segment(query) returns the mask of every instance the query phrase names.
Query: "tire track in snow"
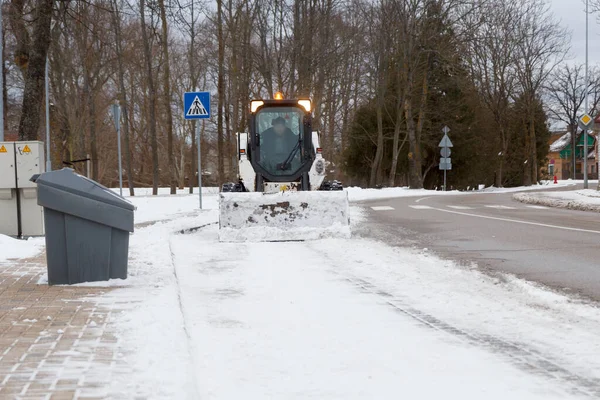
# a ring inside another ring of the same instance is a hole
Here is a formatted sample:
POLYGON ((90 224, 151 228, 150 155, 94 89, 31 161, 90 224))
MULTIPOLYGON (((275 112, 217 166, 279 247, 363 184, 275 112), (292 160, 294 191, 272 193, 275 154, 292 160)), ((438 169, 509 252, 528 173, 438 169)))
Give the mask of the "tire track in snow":
MULTIPOLYGON (((348 272, 342 272, 330 267, 330 272, 354 286, 363 293, 375 296, 382 299, 385 304, 401 314, 409 317, 430 328, 446 333, 462 340, 467 343, 505 357, 515 366, 527 372, 560 382, 570 394, 581 395, 593 398, 600 398, 600 383, 596 380, 579 375, 559 365, 558 361, 553 360, 539 351, 531 348, 525 344, 507 340, 491 335, 472 332, 454 326, 428 313, 422 311, 410 305, 407 301, 396 295, 379 289, 369 281, 355 276, 348 272)), ((307 243, 307 247, 329 260, 331 265, 338 264, 336 260, 307 243)))

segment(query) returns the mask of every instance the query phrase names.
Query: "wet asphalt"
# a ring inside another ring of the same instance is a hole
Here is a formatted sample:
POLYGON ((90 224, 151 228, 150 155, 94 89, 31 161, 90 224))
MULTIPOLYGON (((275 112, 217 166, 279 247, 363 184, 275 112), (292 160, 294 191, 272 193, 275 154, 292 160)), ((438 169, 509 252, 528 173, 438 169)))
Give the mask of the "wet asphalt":
MULTIPOLYGON (((452 260, 463 265, 476 264, 479 269, 490 274, 501 275, 507 273, 594 301, 600 301, 600 214, 596 213, 527 205, 512 199, 512 193, 476 193, 478 194, 395 198, 370 201, 360 203, 367 212, 367 221, 362 226, 358 234, 384 241, 393 245, 426 248, 443 258, 452 260), (376 211, 370 207, 385 207, 376 211)), ((561 190, 573 190, 578 187, 571 187, 561 190)))

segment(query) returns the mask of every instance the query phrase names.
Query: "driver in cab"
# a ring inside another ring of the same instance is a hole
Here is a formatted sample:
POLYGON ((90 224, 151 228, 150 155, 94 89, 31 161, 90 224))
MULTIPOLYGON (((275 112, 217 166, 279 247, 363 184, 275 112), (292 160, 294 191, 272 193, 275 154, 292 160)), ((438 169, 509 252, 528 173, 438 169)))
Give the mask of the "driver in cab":
POLYGON ((294 153, 295 148, 298 144, 298 137, 293 133, 291 129, 286 126, 286 120, 280 116, 272 120, 272 127, 265 130, 262 134, 261 153, 263 161, 266 161, 274 166, 276 170, 284 171, 290 168, 291 161, 287 158, 296 158, 298 152, 294 153))

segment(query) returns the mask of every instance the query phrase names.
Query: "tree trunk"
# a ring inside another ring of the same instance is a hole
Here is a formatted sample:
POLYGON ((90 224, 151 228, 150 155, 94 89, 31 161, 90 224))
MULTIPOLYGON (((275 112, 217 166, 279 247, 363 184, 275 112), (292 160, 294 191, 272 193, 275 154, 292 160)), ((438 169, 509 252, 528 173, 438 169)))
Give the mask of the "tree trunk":
POLYGON ((530 123, 529 130, 530 134, 531 150, 530 156, 531 160, 531 174, 532 184, 537 183, 538 179, 538 172, 537 151, 537 147, 535 129, 535 104, 532 104, 532 109, 530 112, 530 123))
POLYGON ((91 164, 92 179, 96 181, 98 180, 98 155, 97 148, 96 125, 96 118, 95 105, 94 92, 91 87, 91 80, 89 75, 90 71, 85 71, 85 90, 88 109, 90 142, 91 164))
POLYGON ((383 157, 383 114, 382 105, 378 103, 377 112, 377 132, 378 130, 377 147, 375 157, 371 165, 371 168, 369 184, 370 187, 375 187, 380 164, 383 157))
POLYGON ((217 29, 218 51, 218 85, 217 83, 218 97, 217 124, 217 140, 218 162, 218 173, 219 185, 223 183, 225 178, 224 169, 224 156, 225 158, 223 131, 223 102, 225 93, 224 82, 224 44, 222 14, 222 0, 217 0, 217 29))
POLYGON ((120 14, 116 0, 112 2, 114 7, 112 16, 115 33, 118 70, 118 79, 120 94, 120 103, 123 119, 124 147, 125 155, 126 173, 130 196, 134 196, 134 180, 132 170, 132 164, 130 138, 128 104, 125 85, 123 59, 120 14))
POLYGON ((19 140, 37 140, 40 123, 40 114, 44 97, 45 68, 50 42, 50 34, 53 0, 37 0, 36 5, 35 18, 33 24, 33 35, 29 49, 27 68, 25 75, 25 83, 19 128, 19 140))
POLYGON ((153 166, 152 170, 153 184, 153 196, 158 194, 159 175, 158 154, 158 147, 156 129, 156 92, 153 75, 152 66, 152 58, 149 39, 146 29, 145 12, 145 0, 140 0, 139 7, 140 8, 141 24, 142 37, 144 50, 144 56, 146 64, 147 81, 149 96, 149 127, 151 139, 152 155, 152 162, 153 166))
MULTIPOLYGON (((197 90, 197 75, 194 62, 195 52, 195 27, 194 20, 195 16, 194 11, 194 3, 193 0, 190 4, 191 21, 190 30, 190 41, 189 64, 189 69, 191 78, 192 90, 197 90)), ((192 120, 191 127, 192 127, 191 140, 191 152, 189 174, 189 192, 191 195, 194 191, 194 187, 197 182, 196 175, 196 167, 197 169, 196 160, 196 123, 199 123, 195 120, 192 120)))
POLYGON ((168 169, 170 180, 170 194, 176 194, 177 184, 175 169, 175 163, 173 149, 173 122, 171 104, 170 69, 168 39, 168 28, 164 0, 158 0, 158 4, 160 12, 162 36, 162 49, 164 57, 164 61, 165 69, 163 77, 164 102, 166 119, 167 137, 168 169))

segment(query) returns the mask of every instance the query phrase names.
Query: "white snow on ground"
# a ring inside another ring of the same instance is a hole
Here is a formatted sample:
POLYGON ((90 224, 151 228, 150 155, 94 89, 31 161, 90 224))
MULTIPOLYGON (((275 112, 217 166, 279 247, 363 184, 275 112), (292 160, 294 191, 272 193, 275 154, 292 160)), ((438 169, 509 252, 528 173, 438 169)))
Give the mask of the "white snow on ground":
POLYGON ((510 188, 504 188, 488 187, 482 190, 459 191, 455 190, 446 192, 442 191, 423 189, 410 189, 407 187, 398 187, 378 189, 365 189, 358 187, 347 187, 349 199, 352 202, 390 198, 403 197, 437 196, 440 195, 462 195, 472 193, 514 193, 514 192, 555 188, 572 186, 576 185, 576 181, 564 180, 554 184, 551 182, 544 182, 538 185, 514 187, 510 188))
POLYGON ((102 300, 110 304, 117 303, 125 310, 113 320, 120 332, 120 347, 133 354, 126 354, 127 361, 133 368, 133 375, 123 374, 116 376, 111 391, 111 398, 122 399, 142 398, 147 399, 198 399, 196 387, 194 380, 192 354, 180 306, 179 291, 171 256, 170 239, 174 232, 216 222, 218 212, 214 209, 200 212, 195 216, 180 217, 171 221, 162 221, 137 230, 131 238, 130 247, 129 278, 125 281, 118 280, 124 288, 114 290, 104 296, 102 300))
POLYGON ((440 191, 421 189, 410 189, 407 187, 399 187, 376 189, 366 189, 358 187, 349 187, 345 189, 348 193, 349 202, 356 202, 360 201, 382 199, 386 198, 405 197, 427 196, 438 195, 457 195, 465 192, 451 191, 446 192, 440 191))
POLYGON ((596 198, 600 198, 600 191, 593 189, 585 189, 577 191, 578 194, 581 195, 588 197, 596 198))
POLYGON ((574 305, 560 296, 542 294, 522 283, 500 283, 473 271, 461 269, 437 258, 363 239, 334 239, 315 242, 291 243, 218 244, 216 226, 192 234, 173 236, 171 242, 181 289, 185 317, 192 339, 200 397, 209 399, 264 398, 322 398, 333 399, 398 398, 525 399, 578 398, 568 390, 577 375, 562 377, 546 363, 553 362, 570 368, 591 380, 600 378, 600 360, 596 360, 600 345, 595 329, 600 320, 600 311, 584 305, 574 305), (442 320, 466 333, 456 335, 442 320), (509 346, 517 342, 517 350, 509 346))
POLYGON ((9 259, 16 259, 29 258, 37 255, 43 250, 45 243, 45 239, 42 237, 30 238, 23 240, 15 239, 5 235, 0 234, 0 262, 3 262, 9 259))
POLYGON ((592 189, 572 191, 560 191, 529 193, 516 193, 513 198, 524 203, 535 204, 553 207, 564 208, 586 211, 593 211, 600 212, 600 192, 592 189))
MULTIPOLYGON (((121 304, 125 309, 113 322, 119 329, 120 345, 132 352, 126 356, 135 373, 117 376, 111 389, 114 398, 245 399, 281 398, 350 399, 355 398, 566 399, 600 396, 600 339, 596 333, 600 322, 600 310, 509 276, 490 279, 470 266, 462 267, 420 251, 393 247, 364 238, 334 239, 296 243, 218 243, 216 195, 205 195, 205 210, 197 211, 197 195, 132 197, 144 222, 163 220, 138 228, 131 237, 129 275, 124 287, 104 296, 104 301, 121 304)), ((354 206, 349 210, 353 227, 365 217, 361 208, 354 206)))
MULTIPOLYGON (((135 188, 135 196, 129 197, 129 189, 123 188, 123 196, 125 197, 137 207, 134 216, 134 220, 135 224, 157 221, 176 216, 192 213, 199 209, 199 199, 198 188, 194 188, 194 194, 189 194, 189 188, 181 190, 177 188, 177 195, 169 195, 170 188, 159 188, 157 197, 152 195, 152 188, 135 188)), ((202 190, 202 195, 203 207, 208 209, 217 207, 217 200, 218 188, 209 187, 202 190)), ((111 188, 115 193, 119 193, 119 189, 111 188)))
MULTIPOLYGON (((197 212, 199 208, 199 199, 198 194, 184 194, 173 196, 169 195, 128 197, 128 200, 132 202, 137 208, 134 214, 134 221, 136 224, 162 220, 173 217, 193 214, 197 212)), ((217 208, 217 195, 203 195, 203 208, 217 208)))
MULTIPOLYGON (((172 219, 138 229, 131 238, 129 286, 112 292, 105 300, 134 304, 115 321, 120 330, 122 345, 133 350, 127 359, 135 368, 135 376, 121 376, 111 389, 116 399, 139 395, 145 398, 212 399, 314 398, 319 399, 386 398, 537 399, 582 398, 586 393, 600 393, 600 340, 596 333, 600 320, 600 310, 511 277, 495 279, 439 259, 424 252, 391 247, 379 242, 357 238, 288 243, 218 243, 217 212, 212 206, 196 215, 172 215, 172 219), (185 230, 207 225, 198 231, 185 230)), ((360 224, 363 209, 353 206, 350 211, 352 225, 360 224)), ((156 207, 165 208, 164 200, 156 198, 156 207)), ((139 208, 153 208, 151 199, 139 208)), ((164 210, 161 218, 170 217, 164 210)))
MULTIPOLYGON (((145 187, 143 188, 134 188, 135 196, 152 196, 152 188, 145 187)), ((203 195, 217 194, 219 191, 219 187, 203 187, 202 190, 203 195)), ((158 195, 170 195, 170 188, 166 187, 158 187, 158 195)), ((189 188, 187 187, 183 189, 176 189, 176 193, 179 195, 189 194, 189 188)), ((123 189, 123 197, 129 197, 129 190, 126 186, 123 189)), ((198 187, 194 187, 194 194, 198 197, 198 187)), ((119 187, 110 189, 119 194, 119 187)))

